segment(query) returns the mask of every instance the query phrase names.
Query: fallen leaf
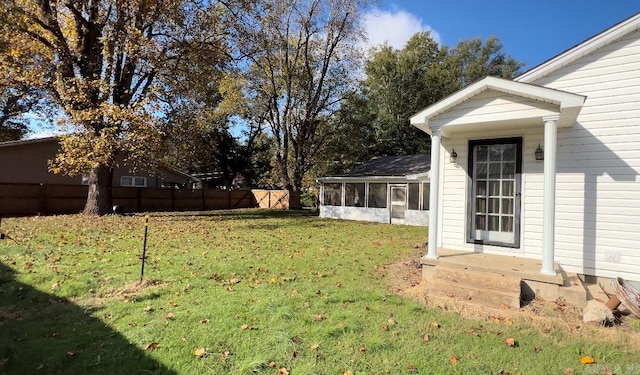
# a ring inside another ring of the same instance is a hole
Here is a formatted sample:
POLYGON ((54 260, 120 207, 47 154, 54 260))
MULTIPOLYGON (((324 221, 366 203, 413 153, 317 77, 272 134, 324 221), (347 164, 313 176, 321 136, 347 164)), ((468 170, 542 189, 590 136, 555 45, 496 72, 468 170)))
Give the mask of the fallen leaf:
POLYGON ((509 371, 507 370, 501 370, 499 374, 502 375, 509 375, 509 371))
POLYGON ((364 347, 360 347, 359 349, 359 353, 364 353, 366 352, 366 348, 364 347))
POLYGON ((423 336, 423 340, 426 342, 430 341, 430 337, 428 333, 427 333, 423 336))
POLYGON ((177 307, 178 305, 176 302, 172 301, 171 302, 170 300, 169 305, 173 307, 177 307))
POLYGON ((275 368, 277 366, 276 362, 272 361, 267 365, 271 368, 275 368))
POLYGON ((257 327, 246 324, 243 324, 241 327, 242 330, 257 330, 257 327))
POLYGON ((408 365, 407 368, 410 371, 417 371, 417 367, 413 365, 408 365))
POLYGON ((6 357, 4 358, 0 358, 0 366, 1 366, 8 362, 10 358, 6 357))
POLYGON ((340 282, 336 282, 335 285, 337 287, 341 287, 341 283, 340 282))
POLYGON ((516 343, 515 339, 512 337, 510 337, 504 340, 505 344, 509 347, 515 347, 516 343))
POLYGON ((389 326, 390 325, 394 325, 397 323, 392 319, 388 319, 389 326))
POLYGON ((431 322, 430 326, 434 328, 438 328, 440 327, 439 323, 434 321, 435 322, 431 322))
POLYGON ((450 362, 452 365, 456 365, 459 359, 459 356, 457 355, 453 355, 452 357, 451 355, 450 362))
POLYGON ((174 314, 170 312, 171 313, 168 313, 165 317, 166 320, 173 320, 174 318, 174 314))
POLYGON ((159 343, 153 342, 148 344, 144 347, 144 350, 153 350, 158 348, 159 347, 159 343))
POLYGON ((74 356, 81 353, 83 351, 78 349, 77 349, 75 350, 71 350, 67 352, 67 355, 72 356, 74 356))
POLYGON ((145 312, 151 312, 153 310, 151 306, 147 306, 142 310, 145 312))
POLYGON ((608 368, 606 368, 602 370, 602 375, 614 375, 613 371, 610 369, 608 368))
POLYGON ((279 375, 289 375, 289 373, 287 369, 283 367, 279 369, 279 375))
POLYGON ((571 368, 567 368, 565 371, 565 375, 574 375, 574 370, 571 368))
POLYGON ((227 358, 229 357, 230 353, 229 351, 224 351, 226 352, 222 353, 221 360, 221 362, 226 363, 227 358))
POLYGON ((539 353, 541 351, 541 347, 536 345, 535 347, 534 345, 534 351, 535 353, 539 353))
POLYGON ((352 375, 352 372, 349 370, 348 370, 342 375, 352 375))
POLYGON ((315 343, 312 345, 311 344, 311 349, 313 350, 317 350, 319 348, 319 344, 315 343))
POLYGON ((201 358, 206 357, 208 353, 206 349, 201 347, 202 348, 199 348, 194 351, 194 355, 201 358))
POLYGON ((590 356, 582 356, 580 360, 581 364, 594 364, 595 362, 594 358, 590 356))
POLYGON ((202 324, 207 324, 209 323, 209 319, 204 319, 199 322, 202 324))
POLYGON ((319 322, 323 321, 323 316, 319 314, 315 314, 314 317, 315 321, 319 322))
POLYGON ((382 325, 382 327, 381 327, 383 331, 388 331, 389 329, 390 328, 386 325, 382 325))

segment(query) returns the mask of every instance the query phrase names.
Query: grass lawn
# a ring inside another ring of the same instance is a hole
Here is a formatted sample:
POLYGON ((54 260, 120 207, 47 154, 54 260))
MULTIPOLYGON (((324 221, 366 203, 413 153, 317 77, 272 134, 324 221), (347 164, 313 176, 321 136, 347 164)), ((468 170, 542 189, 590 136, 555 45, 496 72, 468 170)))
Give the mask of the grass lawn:
POLYGON ((280 212, 256 210, 240 210, 185 214, 151 214, 144 283, 139 284, 144 216, 91 218, 69 216, 4 219, 1 224, 16 240, 0 240, 0 374, 288 374, 565 374, 640 373, 640 356, 623 340, 588 339, 562 330, 544 333, 516 320, 471 320, 443 310, 430 308, 391 292, 385 280, 388 265, 417 255, 416 245, 425 242, 426 228, 318 219, 305 211, 280 212), (586 355, 594 358, 595 364, 580 364, 586 355))

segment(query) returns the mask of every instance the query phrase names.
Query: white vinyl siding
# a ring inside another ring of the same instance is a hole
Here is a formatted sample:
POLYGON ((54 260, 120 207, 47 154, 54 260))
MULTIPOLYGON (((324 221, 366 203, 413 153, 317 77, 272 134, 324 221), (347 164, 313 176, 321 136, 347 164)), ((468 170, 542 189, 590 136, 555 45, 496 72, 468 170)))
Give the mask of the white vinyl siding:
POLYGON ((587 99, 575 126, 562 133, 558 140, 558 163, 556 213, 556 258, 567 270, 607 277, 622 277, 640 281, 640 239, 637 235, 640 231, 640 113, 640 31, 636 31, 616 42, 608 45, 532 83, 585 95, 587 99))
POLYGON ((477 123, 492 122, 510 119, 515 117, 524 118, 538 118, 557 114, 556 106, 546 103, 542 103, 521 97, 510 96, 491 90, 489 90, 477 95, 470 101, 463 103, 435 118, 430 122, 432 126, 455 125, 462 123, 477 123))

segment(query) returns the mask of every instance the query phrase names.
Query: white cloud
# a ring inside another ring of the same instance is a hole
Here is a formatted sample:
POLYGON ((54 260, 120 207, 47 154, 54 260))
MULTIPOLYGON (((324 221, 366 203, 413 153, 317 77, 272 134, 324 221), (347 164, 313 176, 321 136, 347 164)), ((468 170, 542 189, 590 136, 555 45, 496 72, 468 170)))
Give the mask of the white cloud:
POLYGON ((431 26, 423 24, 423 20, 408 12, 401 10, 385 11, 378 9, 374 9, 364 15, 363 23, 367 34, 368 40, 365 47, 369 48, 386 43, 396 49, 400 49, 404 47, 406 43, 415 33, 425 31, 430 31, 433 38, 439 44, 441 40, 439 33, 431 28, 431 26))

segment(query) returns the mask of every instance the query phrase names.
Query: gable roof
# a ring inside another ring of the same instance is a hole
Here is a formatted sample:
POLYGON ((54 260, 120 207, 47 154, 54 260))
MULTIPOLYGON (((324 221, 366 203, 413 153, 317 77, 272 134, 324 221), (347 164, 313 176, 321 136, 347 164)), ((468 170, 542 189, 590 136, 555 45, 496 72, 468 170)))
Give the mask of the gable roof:
POLYGON ((548 75, 551 73, 604 46, 610 44, 635 31, 640 29, 640 12, 605 30, 555 56, 536 66, 515 78, 514 80, 519 82, 530 83, 548 75))
POLYGON ((512 96, 520 97, 535 101, 553 104, 558 107, 558 114, 560 115, 559 126, 568 126, 574 123, 586 97, 572 93, 563 91, 505 79, 489 76, 466 87, 417 113, 410 118, 410 123, 431 135, 429 123, 440 115, 484 92, 490 90, 512 96))
POLYGON ((319 181, 332 178, 355 178, 378 177, 405 177, 417 175, 428 174, 430 167, 430 155, 411 155, 409 156, 399 156, 377 157, 371 159, 363 163, 350 172, 345 174, 324 177, 318 178, 319 181))

